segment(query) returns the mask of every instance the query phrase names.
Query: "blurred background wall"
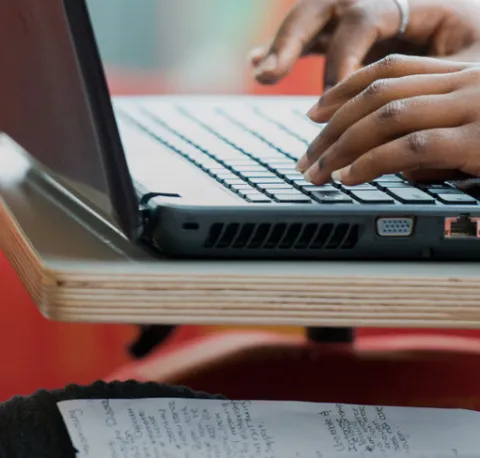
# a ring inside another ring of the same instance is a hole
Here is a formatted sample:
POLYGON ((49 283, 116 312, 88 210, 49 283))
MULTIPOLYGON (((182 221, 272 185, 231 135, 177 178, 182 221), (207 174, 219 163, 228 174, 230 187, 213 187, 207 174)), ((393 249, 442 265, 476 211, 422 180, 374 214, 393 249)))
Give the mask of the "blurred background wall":
MULTIPOLYGON (((301 64, 285 82, 273 88, 263 88, 253 83, 246 61, 247 52, 254 46, 266 42, 293 1, 285 0, 87 0, 107 72, 111 90, 113 94, 178 93, 226 93, 318 93, 321 88, 321 63, 317 60, 308 60, 301 64)), ((85 325, 48 322, 41 317, 6 260, 0 252, 0 401, 16 394, 26 394, 41 388, 55 388, 72 382, 83 383, 100 378, 129 359, 125 350, 135 333, 135 328, 128 326, 85 325)))
MULTIPOLYGON (((141 0, 137 2, 126 0, 87 0, 91 12, 95 30, 111 85, 112 93, 162 93, 166 92, 183 93, 210 93, 214 92, 239 93, 262 92, 263 89, 253 84, 245 56, 252 47, 267 42, 289 7, 293 4, 293 0, 141 0)), ((318 93, 321 88, 321 66, 318 60, 309 59, 280 87, 266 90, 275 93, 318 93)))

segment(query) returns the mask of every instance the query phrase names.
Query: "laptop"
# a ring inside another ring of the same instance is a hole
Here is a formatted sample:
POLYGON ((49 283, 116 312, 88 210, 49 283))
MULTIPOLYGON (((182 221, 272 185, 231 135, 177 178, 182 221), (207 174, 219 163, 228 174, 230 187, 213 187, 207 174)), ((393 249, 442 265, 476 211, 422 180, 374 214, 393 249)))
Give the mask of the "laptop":
POLYGON ((186 96, 110 97, 87 6, 83 0, 14 0, 0 5, 0 49, 1 87, 0 128, 27 152, 37 171, 50 184, 131 240, 170 257, 252 259, 400 259, 477 260, 480 255, 480 206, 477 197, 449 183, 422 186, 406 182, 401 175, 384 176, 365 185, 349 187, 334 182, 318 188, 304 181, 302 175, 295 171, 295 163, 322 127, 308 121, 305 113, 315 100, 308 97, 186 96))

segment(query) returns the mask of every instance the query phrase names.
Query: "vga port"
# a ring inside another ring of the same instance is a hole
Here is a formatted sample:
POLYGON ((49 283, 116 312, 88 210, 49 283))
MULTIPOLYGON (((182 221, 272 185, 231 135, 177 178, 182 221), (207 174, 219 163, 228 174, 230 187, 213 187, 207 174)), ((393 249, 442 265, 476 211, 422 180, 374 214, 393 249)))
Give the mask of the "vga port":
POLYGON ((377 235, 383 237, 408 237, 412 235, 414 230, 414 217, 382 217, 377 219, 376 224, 377 235))

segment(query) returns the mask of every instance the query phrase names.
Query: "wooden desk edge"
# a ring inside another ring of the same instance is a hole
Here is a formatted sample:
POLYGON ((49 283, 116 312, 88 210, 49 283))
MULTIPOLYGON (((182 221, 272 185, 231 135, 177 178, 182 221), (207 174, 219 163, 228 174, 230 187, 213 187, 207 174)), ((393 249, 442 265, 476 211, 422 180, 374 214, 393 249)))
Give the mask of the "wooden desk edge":
POLYGON ((64 321, 188 324, 252 324, 315 326, 341 326, 476 327, 480 326, 480 310, 477 299, 480 287, 476 279, 438 278, 379 278, 373 285, 371 277, 350 278, 346 284, 341 278, 323 277, 306 278, 269 276, 263 278, 231 275, 215 279, 200 275, 187 281, 179 274, 159 274, 139 279, 131 276, 94 273, 89 279, 88 272, 63 272, 48 268, 27 238, 7 206, 0 201, 0 245, 40 310, 47 318, 64 321))

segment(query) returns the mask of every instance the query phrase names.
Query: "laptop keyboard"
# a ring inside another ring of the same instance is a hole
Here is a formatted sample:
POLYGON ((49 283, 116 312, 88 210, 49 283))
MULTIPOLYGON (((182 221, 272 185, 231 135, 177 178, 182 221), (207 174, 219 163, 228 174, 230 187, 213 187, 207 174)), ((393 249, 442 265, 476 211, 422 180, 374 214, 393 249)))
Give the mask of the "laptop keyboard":
POLYGON ((479 205, 476 199, 456 188, 453 183, 427 186, 416 186, 408 182, 400 175, 385 175, 370 183, 351 187, 334 182, 321 186, 315 186, 305 181, 301 173, 295 171, 295 163, 305 152, 310 142, 320 132, 320 127, 310 122, 301 112, 283 107, 270 110, 260 107, 241 105, 232 107, 231 111, 222 106, 194 108, 186 106, 163 106, 156 110, 154 105, 140 108, 141 112, 154 122, 144 126, 141 121, 133 120, 143 129, 249 203, 263 204, 276 203, 299 204, 327 204, 331 205, 364 204, 479 205))

